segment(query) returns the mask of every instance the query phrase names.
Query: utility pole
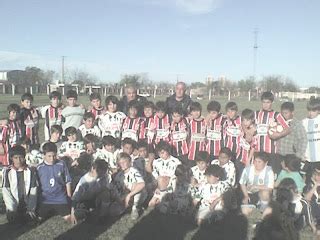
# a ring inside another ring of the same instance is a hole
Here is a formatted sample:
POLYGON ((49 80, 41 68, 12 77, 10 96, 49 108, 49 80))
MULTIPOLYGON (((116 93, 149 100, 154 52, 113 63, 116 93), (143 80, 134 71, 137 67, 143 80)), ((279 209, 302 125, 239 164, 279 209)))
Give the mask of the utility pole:
POLYGON ((62 70, 61 77, 61 81, 64 85, 65 82, 64 71, 64 62, 65 56, 62 56, 62 70))
POLYGON ((257 40, 258 42, 258 28, 255 28, 254 31, 254 44, 253 48, 254 52, 253 61, 253 76, 254 80, 256 80, 256 76, 257 60, 258 45, 257 40))

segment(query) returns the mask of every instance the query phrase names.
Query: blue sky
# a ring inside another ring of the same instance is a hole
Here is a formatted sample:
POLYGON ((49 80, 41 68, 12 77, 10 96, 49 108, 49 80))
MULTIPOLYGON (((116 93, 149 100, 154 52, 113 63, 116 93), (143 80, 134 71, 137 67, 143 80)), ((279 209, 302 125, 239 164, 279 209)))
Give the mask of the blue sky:
POLYGON ((254 29, 258 27, 258 48, 256 73, 258 78, 273 74, 280 74, 290 78, 300 86, 319 86, 320 74, 320 14, 320 0, 141 0, 57 0, 51 1, 37 0, 0 0, 0 69, 22 69, 26 66, 34 65, 46 69, 52 69, 60 73, 61 56, 65 55, 66 70, 70 72, 74 69, 81 69, 95 75, 101 82, 117 82, 123 74, 146 73, 153 81, 175 81, 178 75, 179 79, 187 82, 202 81, 210 74, 215 78, 223 75, 232 80, 237 81, 253 74, 253 59, 254 29))

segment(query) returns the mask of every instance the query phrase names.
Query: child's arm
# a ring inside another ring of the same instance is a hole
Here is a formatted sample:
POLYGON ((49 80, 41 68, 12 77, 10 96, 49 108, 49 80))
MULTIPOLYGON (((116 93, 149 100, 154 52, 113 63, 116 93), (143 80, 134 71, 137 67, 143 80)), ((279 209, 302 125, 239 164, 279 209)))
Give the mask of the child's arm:
POLYGON ((249 202, 249 197, 247 189, 247 186, 244 184, 240 184, 240 187, 242 192, 244 196, 243 200, 242 201, 243 204, 248 204, 249 202))
POLYGON ((2 172, 2 188, 3 200, 5 204, 7 212, 8 211, 16 211, 17 209, 18 204, 16 199, 13 196, 10 189, 10 183, 6 181, 9 179, 7 176, 8 169, 6 168, 4 168, 2 172))
POLYGON ((67 182, 69 183, 66 183, 66 189, 67 195, 70 199, 72 196, 72 191, 71 186, 71 182, 67 182))
MULTIPOLYGON (((31 175, 32 179, 31 180, 31 185, 28 198, 27 206, 27 210, 28 214, 32 217, 35 217, 35 211, 37 206, 38 194, 38 188, 39 184, 37 179, 38 179, 36 172, 32 172, 31 175)), ((33 170, 32 170, 30 171, 35 171, 33 170)))
POLYGON ((125 201, 125 207, 128 207, 129 205, 129 201, 130 203, 131 198, 143 190, 145 186, 145 182, 142 182, 134 184, 130 193, 126 196, 125 201))

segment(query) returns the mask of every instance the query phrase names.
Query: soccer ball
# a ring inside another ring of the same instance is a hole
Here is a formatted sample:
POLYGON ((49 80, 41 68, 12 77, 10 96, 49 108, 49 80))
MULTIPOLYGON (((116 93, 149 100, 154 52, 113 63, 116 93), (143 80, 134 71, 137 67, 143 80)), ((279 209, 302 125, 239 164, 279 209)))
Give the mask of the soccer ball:
POLYGON ((269 128, 269 132, 268 130, 269 135, 273 135, 275 132, 280 133, 284 130, 283 126, 280 124, 276 122, 272 122, 271 124, 270 122, 269 128))

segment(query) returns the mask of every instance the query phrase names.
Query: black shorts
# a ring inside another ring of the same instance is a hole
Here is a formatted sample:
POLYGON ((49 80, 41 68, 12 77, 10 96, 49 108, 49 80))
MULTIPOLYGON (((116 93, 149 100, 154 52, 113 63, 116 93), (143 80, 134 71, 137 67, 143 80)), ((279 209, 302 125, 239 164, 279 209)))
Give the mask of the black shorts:
POLYGON ((64 217, 65 216, 70 215, 71 211, 71 208, 69 204, 40 204, 38 211, 39 216, 44 219, 57 215, 64 217))

